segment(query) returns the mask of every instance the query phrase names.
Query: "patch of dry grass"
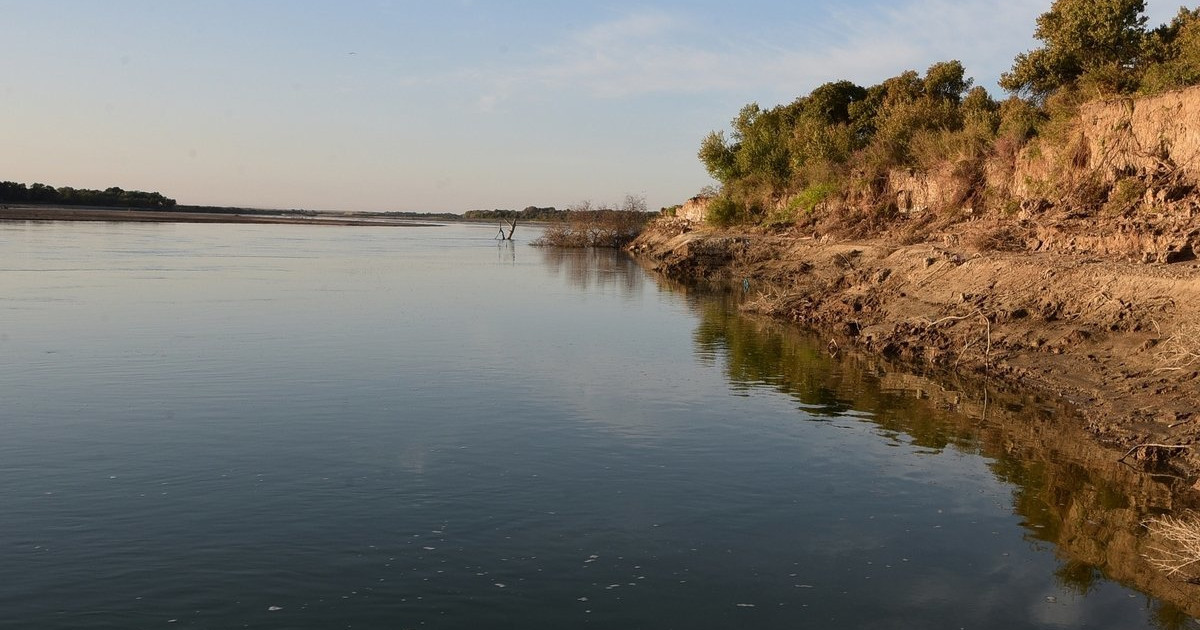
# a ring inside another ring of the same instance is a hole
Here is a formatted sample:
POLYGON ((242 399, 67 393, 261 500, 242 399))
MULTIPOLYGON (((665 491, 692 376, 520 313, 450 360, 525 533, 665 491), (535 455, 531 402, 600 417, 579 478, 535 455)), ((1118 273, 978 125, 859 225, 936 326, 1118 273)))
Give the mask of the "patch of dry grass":
POLYGON ((1144 524, 1150 532, 1153 541, 1144 555, 1150 563, 1170 576, 1195 581, 1200 577, 1200 520, 1194 515, 1190 514, 1185 517, 1164 516, 1149 519, 1144 524))
POLYGON ((992 251, 1021 251, 1027 249, 1025 232, 1017 227, 1009 225, 1001 225, 992 229, 981 232, 973 237, 969 243, 980 252, 992 251))
POLYGON ((1159 344, 1160 350, 1155 354, 1161 366, 1156 371, 1178 371, 1192 368, 1200 364, 1200 323, 1188 323, 1181 326, 1176 333, 1159 344))

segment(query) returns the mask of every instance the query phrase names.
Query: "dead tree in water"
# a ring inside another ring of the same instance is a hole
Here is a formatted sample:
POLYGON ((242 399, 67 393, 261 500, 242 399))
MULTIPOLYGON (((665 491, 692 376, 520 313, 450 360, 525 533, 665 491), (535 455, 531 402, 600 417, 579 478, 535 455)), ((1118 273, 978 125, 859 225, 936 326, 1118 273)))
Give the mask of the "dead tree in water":
POLYGON ((504 226, 502 223, 498 234, 495 238, 498 240, 507 240, 511 241, 517 225, 517 221, 514 217, 513 219, 501 219, 509 225, 509 231, 506 236, 504 232, 504 226))

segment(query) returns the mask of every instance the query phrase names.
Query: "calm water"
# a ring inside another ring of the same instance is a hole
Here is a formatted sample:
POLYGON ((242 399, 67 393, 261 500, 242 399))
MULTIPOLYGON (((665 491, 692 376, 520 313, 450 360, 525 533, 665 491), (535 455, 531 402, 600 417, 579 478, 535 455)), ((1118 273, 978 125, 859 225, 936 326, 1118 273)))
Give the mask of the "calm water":
MULTIPOLYGON (((1198 627, 1180 607, 1134 590, 1136 571, 1103 554, 1087 561, 1088 542, 1132 537, 1145 502, 1125 500, 1129 489, 1035 446, 1046 439, 998 428, 972 405, 917 391, 869 360, 828 356, 818 343, 733 314, 729 301, 660 282, 617 253, 551 252, 493 242, 494 227, 373 228, 29 223, 0 227, 0 627, 45 628, 1166 628, 1198 627)), ((1009 405, 1006 412, 1033 421, 1053 413, 1009 405)))

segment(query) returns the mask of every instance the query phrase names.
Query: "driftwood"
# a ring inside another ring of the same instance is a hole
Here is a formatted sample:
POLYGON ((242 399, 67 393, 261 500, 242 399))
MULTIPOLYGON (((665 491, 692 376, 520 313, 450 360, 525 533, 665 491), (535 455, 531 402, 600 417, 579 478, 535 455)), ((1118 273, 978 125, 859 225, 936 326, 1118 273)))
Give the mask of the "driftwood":
MULTIPOLYGON (((924 324, 928 327, 932 328, 946 322, 957 322, 977 317, 982 320, 985 326, 985 332, 984 339, 985 343, 984 354, 984 363, 985 373, 990 371, 992 342, 991 337, 991 319, 982 309, 978 309, 969 314, 961 316, 949 316, 941 318, 935 321, 925 319, 924 324)), ((973 340, 966 343, 959 351, 959 356, 955 363, 955 369, 957 367, 967 349, 971 347, 978 340, 973 340)))
POLYGON ((1191 448, 1190 445, 1178 444, 1173 445, 1169 444, 1164 444, 1149 443, 1145 444, 1139 444, 1131 448, 1121 457, 1116 461, 1122 462, 1139 449, 1146 448, 1155 448, 1181 450, 1191 448))
POLYGON ((496 240, 507 240, 511 241, 517 225, 517 221, 514 217, 513 219, 502 219, 505 223, 509 225, 509 230, 506 236, 505 234, 504 225, 502 224, 496 237, 496 240))

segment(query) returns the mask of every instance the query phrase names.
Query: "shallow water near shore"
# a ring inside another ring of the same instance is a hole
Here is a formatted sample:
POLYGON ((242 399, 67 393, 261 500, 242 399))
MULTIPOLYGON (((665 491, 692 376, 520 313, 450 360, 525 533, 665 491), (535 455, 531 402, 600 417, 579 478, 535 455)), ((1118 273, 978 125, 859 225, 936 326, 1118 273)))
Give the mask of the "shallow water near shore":
POLYGON ((1102 465, 1105 455, 1069 447, 1053 401, 981 398, 870 359, 839 354, 798 333, 737 315, 733 297, 705 294, 652 277, 619 252, 566 252, 528 247, 533 232, 519 227, 517 243, 496 243, 494 226, 383 228, 243 225, 0 223, 0 402, 0 626, 47 628, 563 628, 1198 628, 1193 588, 1155 577, 1140 563, 1141 519, 1172 505, 1163 485, 1145 474, 1102 465))

